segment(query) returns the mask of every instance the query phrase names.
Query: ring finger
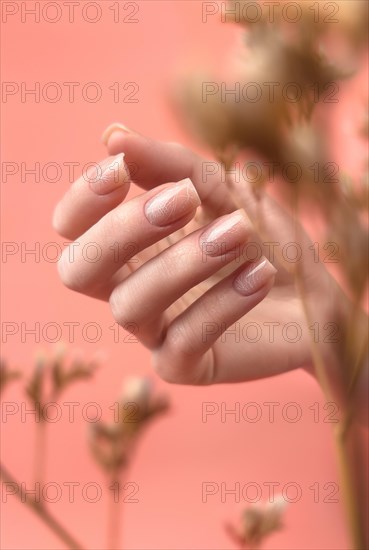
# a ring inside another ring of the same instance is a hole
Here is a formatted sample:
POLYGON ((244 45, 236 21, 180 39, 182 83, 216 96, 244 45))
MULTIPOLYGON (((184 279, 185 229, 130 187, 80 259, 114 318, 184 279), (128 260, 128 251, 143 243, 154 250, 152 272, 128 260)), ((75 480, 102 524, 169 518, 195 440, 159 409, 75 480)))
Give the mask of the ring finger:
POLYGON ((110 301, 114 317, 119 324, 125 327, 133 327, 142 343, 151 348, 157 347, 163 339, 166 327, 170 321, 169 315, 163 315, 168 308, 191 289, 240 256, 242 249, 251 233, 251 225, 243 211, 239 210, 218 219, 213 223, 192 233, 148 261, 122 282, 113 290, 110 301))

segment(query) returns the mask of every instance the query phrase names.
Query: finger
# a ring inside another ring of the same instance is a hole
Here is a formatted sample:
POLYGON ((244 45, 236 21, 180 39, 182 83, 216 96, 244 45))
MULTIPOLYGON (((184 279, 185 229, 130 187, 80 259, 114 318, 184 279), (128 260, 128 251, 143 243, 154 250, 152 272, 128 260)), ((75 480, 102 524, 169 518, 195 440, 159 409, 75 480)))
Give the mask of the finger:
POLYGON ((218 271, 225 265, 239 257, 242 251, 242 247, 251 233, 251 224, 240 210, 225 216, 210 225, 192 233, 147 262, 114 289, 110 298, 110 303, 115 320, 124 327, 133 326, 141 342, 149 348, 155 348, 162 343, 165 327, 168 320, 164 314, 169 307, 191 289, 218 271))
POLYGON ((124 153, 115 156, 111 156, 99 163, 92 163, 89 168, 70 188, 56 207, 53 219, 53 226, 58 233, 69 239, 73 239, 82 234, 108 212, 121 203, 129 191, 130 177, 124 161, 124 153))
POLYGON ((58 265, 60 276, 65 285, 72 289, 89 295, 102 297, 101 293, 109 291, 109 282, 114 274, 136 254, 187 224, 193 217, 197 208, 200 204, 200 200, 191 180, 187 179, 175 184, 168 184, 143 194, 119 206, 107 214, 76 241, 64 250, 58 265))
POLYGON ((169 382, 191 384, 210 384, 217 378, 216 363, 212 347, 224 331, 263 300, 273 286, 276 270, 266 258, 262 257, 258 262, 242 267, 213 287, 197 300, 169 325, 163 345, 153 352, 154 367, 163 379, 169 382))
POLYGON ((189 177, 193 182, 201 199, 203 207, 211 209, 217 216, 234 211, 236 206, 230 198, 225 185, 224 168, 221 164, 214 161, 206 161, 188 149, 176 143, 168 143, 148 138, 133 131, 118 123, 114 123, 105 130, 102 138, 107 147, 110 154, 115 154, 124 151, 127 164, 133 181, 146 190, 169 181, 177 181, 189 177))

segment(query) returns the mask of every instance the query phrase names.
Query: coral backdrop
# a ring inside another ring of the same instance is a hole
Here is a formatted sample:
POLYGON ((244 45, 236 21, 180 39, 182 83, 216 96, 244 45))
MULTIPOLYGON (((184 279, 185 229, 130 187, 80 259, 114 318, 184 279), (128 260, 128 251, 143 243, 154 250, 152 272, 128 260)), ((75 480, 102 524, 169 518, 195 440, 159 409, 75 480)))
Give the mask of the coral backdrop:
MULTIPOLYGON (((62 497, 49 506, 89 549, 104 548, 107 501, 105 494, 95 502, 92 493, 86 497, 86 483, 105 483, 87 448, 87 416, 93 417, 94 409, 86 407, 93 402, 107 419, 126 375, 152 375, 149 352, 138 343, 124 342, 125 334, 120 331, 118 342, 108 305, 68 291, 58 279, 54 257, 64 241, 51 229, 52 208, 71 183, 71 174, 77 177, 86 163, 103 159, 107 154, 99 138, 107 125, 116 120, 145 134, 195 147, 171 112, 168 100, 169 85, 180 71, 196 62, 224 64, 238 40, 238 31, 213 16, 202 22, 202 1, 168 1, 112 2, 99 2, 101 20, 94 2, 75 2, 73 21, 69 3, 58 3, 61 13, 49 2, 41 2, 40 22, 23 10, 35 2, 3 2, 1 65, 4 82, 1 131, 2 179, 2 236, 6 246, 3 258, 2 311, 2 356, 29 377, 37 349, 53 350, 51 340, 62 340, 71 348, 80 348, 87 358, 102 350, 104 358, 94 380, 75 384, 60 401, 77 403, 72 423, 63 404, 61 420, 49 425, 48 457, 45 478, 62 488, 62 497), (73 500, 68 493, 67 484, 78 482, 73 500), (27 330, 39 327, 40 337, 27 330), (25 92, 36 85, 36 96, 25 92), (93 101, 96 91, 102 94, 93 101)), ((198 388, 170 386, 157 379, 157 390, 169 393, 172 409, 153 424, 143 436, 126 479, 138 485, 137 502, 124 504, 122 545, 131 549, 208 549, 233 548, 224 530, 224 521, 237 516, 246 498, 267 500, 270 484, 296 502, 287 507, 284 530, 272 535, 265 544, 266 549, 348 549, 332 441, 330 417, 315 381, 300 371, 275 378, 241 385, 198 388), (212 483, 220 489, 212 496, 203 496, 203 483, 212 483), (236 502, 237 495, 223 492, 241 484, 241 502, 236 502), (224 411, 239 406, 244 413, 239 419, 224 411), (203 417, 205 403, 214 403, 214 414, 203 417), (270 416, 270 402, 276 402, 274 422, 270 416)), ((19 412, 7 416, 2 425, 2 460, 27 489, 32 489, 32 450, 34 443, 34 424, 31 415, 25 415, 20 382, 6 390, 3 402, 18 402, 19 412)), ((1 547, 5 549, 55 549, 63 546, 41 522, 13 496, 3 494, 1 521, 1 547)), ((348 170, 358 165, 357 148, 348 149, 347 140, 360 117, 360 100, 353 113, 353 102, 342 99, 335 122, 343 132, 335 132, 335 155, 345 148, 348 157, 342 161, 348 170)), ((352 98, 352 89, 361 82, 346 84, 348 98, 352 98)))

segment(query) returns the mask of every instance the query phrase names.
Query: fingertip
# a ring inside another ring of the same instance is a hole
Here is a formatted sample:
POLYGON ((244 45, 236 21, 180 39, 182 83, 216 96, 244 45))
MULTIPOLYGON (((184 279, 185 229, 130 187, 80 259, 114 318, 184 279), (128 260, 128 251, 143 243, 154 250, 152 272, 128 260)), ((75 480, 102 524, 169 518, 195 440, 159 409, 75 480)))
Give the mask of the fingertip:
POLYGON ((62 213, 63 209, 62 203, 60 201, 55 208, 53 213, 52 220, 52 226, 55 232, 59 235, 69 240, 73 240, 76 236, 72 230, 68 230, 68 226, 66 223, 65 217, 62 213))
POLYGON ((124 143, 124 137, 125 137, 123 133, 119 131, 114 131, 110 136, 106 144, 107 149, 109 154, 111 155, 115 155, 122 151, 124 143))
POLYGON ((115 123, 110 124, 104 131, 101 138, 102 142, 106 145, 108 145, 109 140, 112 134, 117 132, 121 134, 128 133, 132 133, 132 131, 126 126, 120 123, 115 122, 115 123))
POLYGON ((54 209, 52 216, 52 227, 54 230, 56 232, 60 234, 60 224, 59 207, 59 203, 54 209))

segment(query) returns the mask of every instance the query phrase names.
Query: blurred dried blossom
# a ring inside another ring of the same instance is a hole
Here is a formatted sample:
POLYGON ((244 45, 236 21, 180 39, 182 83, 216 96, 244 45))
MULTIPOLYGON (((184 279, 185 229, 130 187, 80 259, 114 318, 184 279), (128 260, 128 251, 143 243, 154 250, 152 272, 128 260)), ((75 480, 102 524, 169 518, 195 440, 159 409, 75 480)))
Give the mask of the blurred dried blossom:
POLYGON ((58 394, 75 381, 87 379, 91 378, 97 366, 97 361, 95 360, 86 361, 78 357, 73 358, 70 365, 67 369, 65 368, 66 358, 67 357, 63 349, 61 353, 57 354, 51 364, 51 369, 53 381, 54 393, 58 394))
POLYGON ((42 352, 38 352, 36 358, 34 371, 25 389, 26 394, 33 404, 42 410, 44 405, 51 400, 56 400, 65 389, 74 382, 79 380, 88 379, 92 376, 97 366, 97 360, 92 360, 86 361, 77 355, 69 358, 65 346, 59 346, 54 354, 49 356, 42 352))
MULTIPOLYGON (((35 416, 35 428, 36 434, 34 450, 34 482, 43 487, 44 477, 46 469, 47 453, 46 443, 47 423, 44 414, 44 406, 52 401, 57 400, 63 390, 75 381, 91 377, 97 365, 97 361, 86 361, 75 355, 68 359, 65 346, 58 346, 54 354, 47 355, 42 350, 37 353, 33 372, 29 381, 25 388, 26 394, 33 404, 35 409, 39 414, 35 416)), ((4 464, 0 464, 0 475, 3 481, 18 489, 14 494, 40 518, 68 548, 82 550, 83 547, 73 534, 48 509, 47 503, 42 491, 39 501, 33 494, 29 494, 10 472, 4 464)), ((19 372, 8 369, 5 362, 1 361, 0 380, 0 390, 4 388, 9 381, 20 376, 19 372)))
MULTIPOLYGON (((207 70, 198 71, 185 82, 176 98, 182 112, 184 124, 211 149, 216 159, 225 165, 229 191, 237 207, 244 207, 238 196, 242 191, 233 184, 232 171, 236 161, 256 158, 274 166, 279 195, 297 223, 309 206, 325 232, 326 242, 336 243, 341 260, 335 267, 341 281, 345 281, 349 300, 340 295, 344 305, 337 306, 336 316, 342 336, 334 352, 337 374, 340 379, 343 414, 335 433, 347 518, 354 548, 366 548, 365 529, 362 519, 363 497, 356 479, 361 454, 360 443, 353 421, 360 373, 367 361, 368 342, 362 305, 368 286, 369 246, 368 225, 368 158, 363 166, 364 175, 356 179, 340 173, 340 167, 330 159, 332 128, 328 123, 338 111, 328 104, 340 102, 336 95, 341 91, 337 81, 352 77, 357 69, 361 69, 365 59, 368 36, 368 3, 360 0, 341 1, 336 3, 293 1, 294 15, 287 16, 282 3, 276 3, 272 18, 266 4, 241 0, 229 0, 226 18, 222 12, 223 20, 240 23, 244 37, 243 48, 235 61, 230 60, 231 72, 224 67, 217 75, 209 75, 207 70), (288 179, 282 168, 290 163, 300 168, 300 178, 288 179), (300 12, 302 17, 290 20, 300 12), (328 175, 321 167, 329 168, 328 175), (232 8, 235 16, 229 16, 232 8)), ((263 523, 265 516, 258 507, 246 512, 242 530, 233 532, 239 544, 255 547, 261 542, 260 534, 278 525, 280 515, 269 514, 270 522, 263 523)), ((315 371, 328 400, 332 390, 326 382, 326 365, 317 343, 311 340, 311 350, 315 371)), ((309 301, 301 270, 295 270, 295 281, 308 324, 316 304, 309 301)), ((267 192, 268 178, 261 172, 257 181, 249 181, 250 175, 244 177, 245 188, 251 189, 260 205, 263 192, 267 192)), ((368 139, 368 118, 357 129, 363 139, 368 139)))
POLYGON ((21 375, 20 371, 15 370, 8 367, 6 363, 2 358, 0 361, 0 393, 3 391, 10 381, 18 379, 22 376, 21 375))
POLYGON ((67 349, 63 346, 59 346, 53 355, 47 355, 43 352, 39 351, 36 357, 34 372, 26 388, 26 392, 29 398, 35 403, 43 403, 45 389, 46 385, 53 400, 71 384, 76 381, 91 378, 97 366, 97 360, 92 360, 86 361, 76 355, 73 357, 68 357, 67 349))
POLYGON ((327 58, 322 52, 299 41, 291 44, 272 28, 268 32, 247 34, 247 48, 240 59, 236 74, 221 81, 218 77, 200 73, 184 82, 177 96, 177 101, 185 115, 184 122, 199 138, 212 148, 218 159, 231 166, 239 151, 246 149, 256 150, 265 157, 277 163, 284 163, 286 156, 286 147, 292 148, 288 142, 290 133, 294 126, 305 125, 311 118, 315 106, 329 93, 334 93, 334 88, 328 88, 338 80, 349 75, 328 62, 327 58))
POLYGON ((317 2, 302 0, 295 1, 284 7, 282 3, 269 4, 258 10, 255 5, 255 1, 247 0, 227 0, 228 9, 226 21, 239 24, 252 31, 260 32, 260 28, 264 31, 271 27, 275 28, 287 35, 294 37, 298 35, 306 42, 312 41, 325 35, 332 35, 336 38, 348 40, 355 50, 363 45, 368 37, 368 9, 367 2, 360 0, 341 0, 337 3, 332 2, 327 5, 317 2))
MULTIPOLYGON (((181 108, 185 125, 211 148, 216 158, 230 170, 240 154, 252 152, 274 166, 276 178, 290 186, 294 205, 312 200, 324 216, 329 233, 328 239, 338 243, 344 257, 350 257, 351 262, 343 262, 343 272, 349 287, 356 297, 363 296, 367 284, 368 244, 367 224, 360 214, 368 211, 368 190, 367 173, 359 183, 341 174, 329 157, 329 138, 322 113, 331 100, 338 101, 335 95, 338 91, 337 81, 352 76, 354 63, 350 70, 335 66, 327 53, 323 53, 321 38, 326 34, 333 33, 335 38, 363 51, 367 40, 367 3, 359 1, 340 2, 338 23, 329 23, 328 13, 322 12, 318 18, 311 3, 302 1, 295 3, 301 9, 302 17, 295 23, 287 23, 281 15, 282 9, 276 10, 274 23, 267 22, 268 10, 260 9, 262 16, 253 23, 244 21, 240 15, 250 13, 247 9, 253 2, 232 0, 229 4, 235 11, 235 19, 245 27, 245 47, 234 67, 234 74, 224 79, 199 72, 188 78, 177 95, 177 103, 181 108), (289 163, 299 167, 300 177, 288 179, 282 169, 289 163), (296 101, 290 99, 294 88, 297 94, 296 101), (328 171, 320 168, 328 166, 328 171)), ((259 199, 261 190, 268 184, 268 178, 263 170, 258 180, 251 183, 255 196, 259 199)), ((367 135, 367 124, 358 129, 367 135)), ((228 11, 226 21, 232 20, 228 11)), ((332 46, 326 50, 332 54, 332 46)))
POLYGON ((118 471, 127 465, 136 439, 148 422, 161 413, 166 411, 169 406, 166 396, 155 394, 150 379, 133 377, 126 380, 114 414, 114 420, 109 423, 99 421, 91 426, 89 436, 90 448, 95 459, 105 472, 114 477, 118 471))
MULTIPOLYGON (((94 425, 90 433, 90 443, 93 455, 108 477, 108 481, 114 483, 114 487, 120 486, 123 467, 127 464, 137 437, 150 420, 168 409, 169 403, 165 396, 155 393, 150 379, 133 377, 125 380, 121 396, 115 410, 114 422, 107 424, 100 422, 94 425)), ((75 381, 90 378, 97 365, 97 360, 86 361, 75 351, 68 357, 66 348, 60 345, 54 354, 47 355, 39 351, 36 358, 34 371, 26 387, 27 396, 41 413, 39 419, 44 420, 42 413, 45 404, 58 398, 60 394, 75 381)), ((4 464, 0 464, 0 475, 3 481, 21 489, 14 494, 27 506, 32 509, 68 548, 82 550, 83 546, 68 529, 48 509, 47 502, 42 499, 38 502, 24 491, 21 485, 4 464)), ((116 501, 115 496, 111 490, 113 486, 108 486, 110 501, 107 549, 121 548, 119 538, 121 521, 120 500, 116 501)), ((35 482, 42 486, 46 463, 46 433, 47 423, 36 421, 35 470, 35 482)), ((0 376, 0 389, 4 388, 8 382, 20 376, 19 372, 8 368, 4 361, 1 361, 0 376)))
POLYGON ((281 495, 278 495, 273 502, 257 502, 243 510, 242 516, 236 525, 230 524, 226 524, 226 530, 234 542, 238 545, 240 549, 259 549, 267 536, 283 527, 283 517, 287 503, 281 495))

